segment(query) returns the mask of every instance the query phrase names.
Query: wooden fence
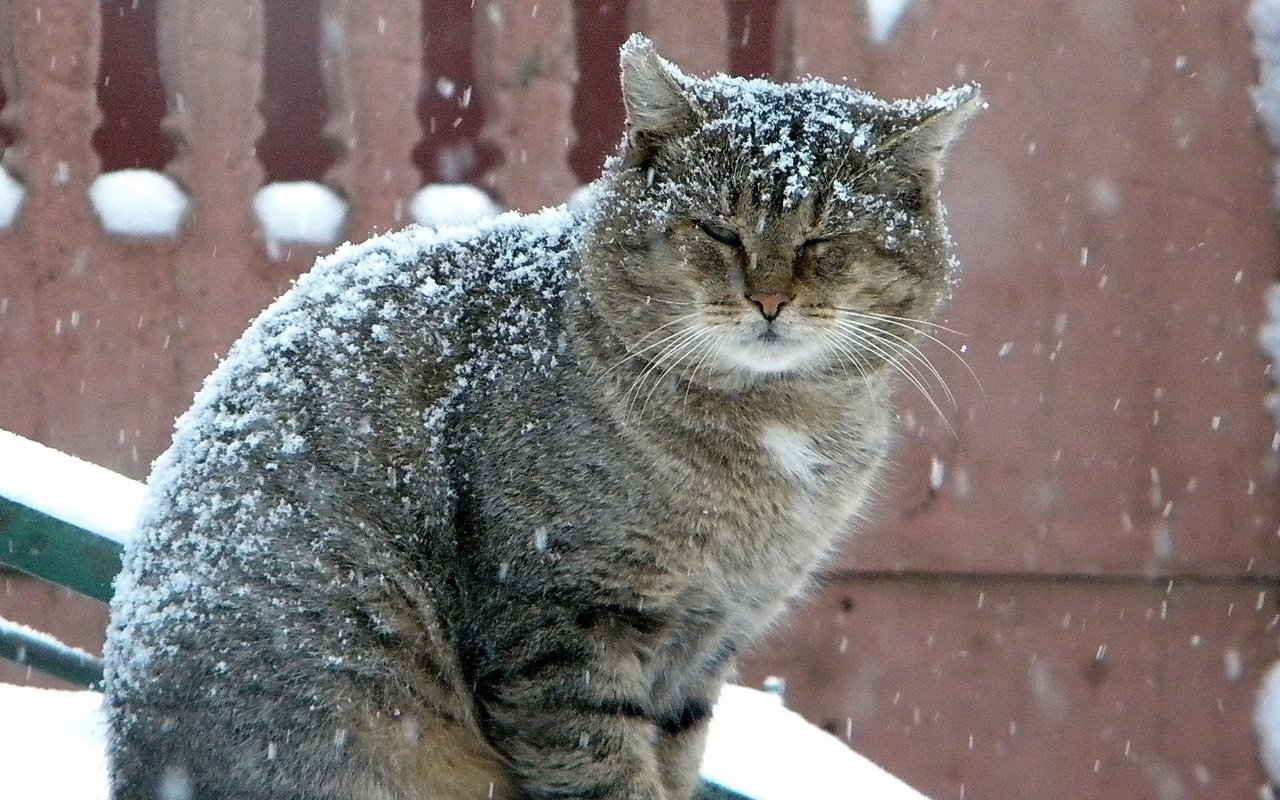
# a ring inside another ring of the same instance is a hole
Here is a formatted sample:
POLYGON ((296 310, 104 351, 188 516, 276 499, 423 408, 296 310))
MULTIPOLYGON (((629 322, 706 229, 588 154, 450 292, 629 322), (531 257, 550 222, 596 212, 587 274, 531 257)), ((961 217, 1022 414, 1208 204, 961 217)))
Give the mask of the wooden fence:
MULTIPOLYGON (((509 0, 12 0, 0 4, 4 164, 25 187, 24 206, 0 239, 0 426, 138 478, 166 444, 172 419, 246 323, 324 248, 293 246, 270 258, 251 204, 269 180, 322 180, 349 203, 344 239, 406 224, 408 200, 423 183, 469 180, 514 209, 559 203, 594 173, 621 133, 615 50, 629 30, 645 30, 665 54, 689 69, 843 78, 886 95, 916 95, 961 80, 981 80, 991 107, 957 148, 944 190, 964 273, 946 322, 982 386, 942 349, 929 349, 959 397, 947 429, 918 397, 904 391, 903 438, 884 496, 810 602, 743 668, 746 682, 784 675, 792 705, 936 798, 1253 798, 1262 779, 1249 724, 1260 672, 1277 656, 1277 433, 1263 406, 1269 376, 1253 341, 1280 251, 1271 203, 1271 162, 1248 100, 1254 74, 1243 0, 914 1, 889 31, 863 0, 528 2, 509 0), (87 193, 99 173, 138 166, 164 171, 188 193, 192 211, 177 237, 138 239, 104 232, 87 193)), ((104 610, 11 575, 0 588, 0 614, 47 628, 88 649, 100 646, 104 610)))

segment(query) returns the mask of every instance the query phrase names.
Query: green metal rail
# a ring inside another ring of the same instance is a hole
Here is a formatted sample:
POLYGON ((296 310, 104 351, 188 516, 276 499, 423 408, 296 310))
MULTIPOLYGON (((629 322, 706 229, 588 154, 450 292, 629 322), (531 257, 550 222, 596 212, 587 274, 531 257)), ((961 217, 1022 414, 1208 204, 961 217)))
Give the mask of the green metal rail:
POLYGON ((121 546, 116 542, 0 496, 0 561, 20 570, 103 602, 109 601, 112 595, 112 581, 121 568, 121 546))

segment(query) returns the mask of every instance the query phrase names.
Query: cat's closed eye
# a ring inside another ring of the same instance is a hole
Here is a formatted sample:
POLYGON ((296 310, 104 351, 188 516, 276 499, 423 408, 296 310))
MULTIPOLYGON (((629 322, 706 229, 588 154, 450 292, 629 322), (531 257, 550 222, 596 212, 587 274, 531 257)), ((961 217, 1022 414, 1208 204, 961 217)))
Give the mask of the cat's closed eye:
POLYGON ((709 237, 718 242, 729 246, 738 247, 742 247, 742 241, 740 236, 732 229, 728 227, 714 222, 702 220, 697 222, 698 228, 709 237))
POLYGON ((804 241, 799 248, 802 252, 817 256, 821 256, 830 250, 835 241, 839 237, 831 236, 820 236, 811 238, 804 241))

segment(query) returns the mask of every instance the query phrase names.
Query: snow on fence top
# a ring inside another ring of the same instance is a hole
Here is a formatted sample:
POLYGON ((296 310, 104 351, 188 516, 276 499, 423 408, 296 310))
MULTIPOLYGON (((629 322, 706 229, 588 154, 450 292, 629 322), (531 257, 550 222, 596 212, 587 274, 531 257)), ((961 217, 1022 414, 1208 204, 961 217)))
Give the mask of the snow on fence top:
POLYGON ((143 499, 144 485, 107 469, 87 462, 6 431, 0 430, 0 496, 115 541, 123 545, 133 536, 136 518, 143 499))

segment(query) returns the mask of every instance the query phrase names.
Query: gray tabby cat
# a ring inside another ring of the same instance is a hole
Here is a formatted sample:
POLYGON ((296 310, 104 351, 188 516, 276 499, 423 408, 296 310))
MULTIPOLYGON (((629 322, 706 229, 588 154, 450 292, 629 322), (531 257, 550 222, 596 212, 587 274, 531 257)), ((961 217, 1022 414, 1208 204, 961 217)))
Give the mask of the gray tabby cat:
POLYGON ((202 389, 151 476, 149 501, 118 587, 106 657, 112 787, 115 800, 181 799, 684 800, 693 794, 710 710, 741 649, 760 635, 798 592, 863 503, 891 441, 891 366, 912 360, 918 329, 948 291, 950 267, 937 190, 942 152, 980 100, 972 86, 894 104, 817 80, 795 84, 682 74, 636 35, 621 50, 627 133, 584 210, 505 216, 474 231, 407 230, 339 249, 259 317, 202 389))

